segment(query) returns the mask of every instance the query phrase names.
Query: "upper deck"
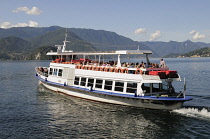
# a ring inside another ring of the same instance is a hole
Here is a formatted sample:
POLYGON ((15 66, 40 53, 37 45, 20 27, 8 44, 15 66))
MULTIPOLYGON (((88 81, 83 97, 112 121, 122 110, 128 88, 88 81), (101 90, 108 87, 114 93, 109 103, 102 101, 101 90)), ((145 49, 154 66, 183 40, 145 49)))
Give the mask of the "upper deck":
POLYGON ((84 56, 93 55, 122 55, 137 54, 152 54, 152 51, 150 50, 125 50, 109 51, 102 51, 86 52, 81 52, 65 51, 64 52, 59 50, 56 52, 48 52, 47 55, 58 55, 56 56, 63 55, 69 55, 67 56, 76 55, 86 55, 84 56))

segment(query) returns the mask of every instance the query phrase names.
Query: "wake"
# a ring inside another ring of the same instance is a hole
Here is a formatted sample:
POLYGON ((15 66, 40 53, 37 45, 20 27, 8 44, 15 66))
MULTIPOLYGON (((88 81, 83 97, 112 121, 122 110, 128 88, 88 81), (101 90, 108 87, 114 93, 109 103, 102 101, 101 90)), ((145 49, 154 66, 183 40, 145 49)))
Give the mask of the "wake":
POLYGON ((210 119, 210 110, 207 108, 197 109, 199 108, 180 108, 182 109, 178 109, 171 111, 177 113, 178 113, 182 115, 192 117, 199 118, 210 119))

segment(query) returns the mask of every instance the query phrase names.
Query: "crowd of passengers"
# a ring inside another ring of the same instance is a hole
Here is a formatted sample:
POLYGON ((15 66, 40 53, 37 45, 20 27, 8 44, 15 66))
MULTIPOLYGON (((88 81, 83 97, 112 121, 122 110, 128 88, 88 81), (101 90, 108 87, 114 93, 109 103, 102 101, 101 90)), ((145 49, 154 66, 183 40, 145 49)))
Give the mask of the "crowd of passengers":
MULTIPOLYGON (((141 63, 131 63, 123 62, 121 63, 121 67, 134 68, 144 68, 148 67, 153 68, 163 68, 167 66, 155 63, 149 63, 149 65, 148 65, 142 61, 141 63)), ((117 65, 117 61, 101 62, 100 63, 97 61, 91 62, 91 61, 89 62, 87 61, 82 63, 81 61, 80 65, 86 65, 101 66, 112 67, 116 67, 117 65)))

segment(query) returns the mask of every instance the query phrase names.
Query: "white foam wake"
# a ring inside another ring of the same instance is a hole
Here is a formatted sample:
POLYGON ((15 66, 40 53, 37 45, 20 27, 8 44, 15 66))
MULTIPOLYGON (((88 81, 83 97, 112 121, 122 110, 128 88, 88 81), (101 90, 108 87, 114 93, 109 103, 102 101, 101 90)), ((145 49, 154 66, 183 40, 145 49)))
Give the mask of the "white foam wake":
POLYGON ((208 118, 209 120, 210 116, 210 111, 207 110, 209 109, 204 108, 200 110, 197 108, 183 108, 175 110, 172 111, 186 116, 201 118, 208 118))

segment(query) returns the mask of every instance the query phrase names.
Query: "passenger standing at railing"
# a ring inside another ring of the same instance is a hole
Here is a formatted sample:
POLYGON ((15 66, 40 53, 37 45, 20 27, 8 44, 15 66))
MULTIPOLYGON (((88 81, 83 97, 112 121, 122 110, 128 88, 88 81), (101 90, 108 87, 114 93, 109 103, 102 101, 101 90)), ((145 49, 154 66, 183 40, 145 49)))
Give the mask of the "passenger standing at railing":
POLYGON ((161 58, 160 64, 160 68, 165 68, 166 66, 166 64, 164 60, 162 59, 161 58))

